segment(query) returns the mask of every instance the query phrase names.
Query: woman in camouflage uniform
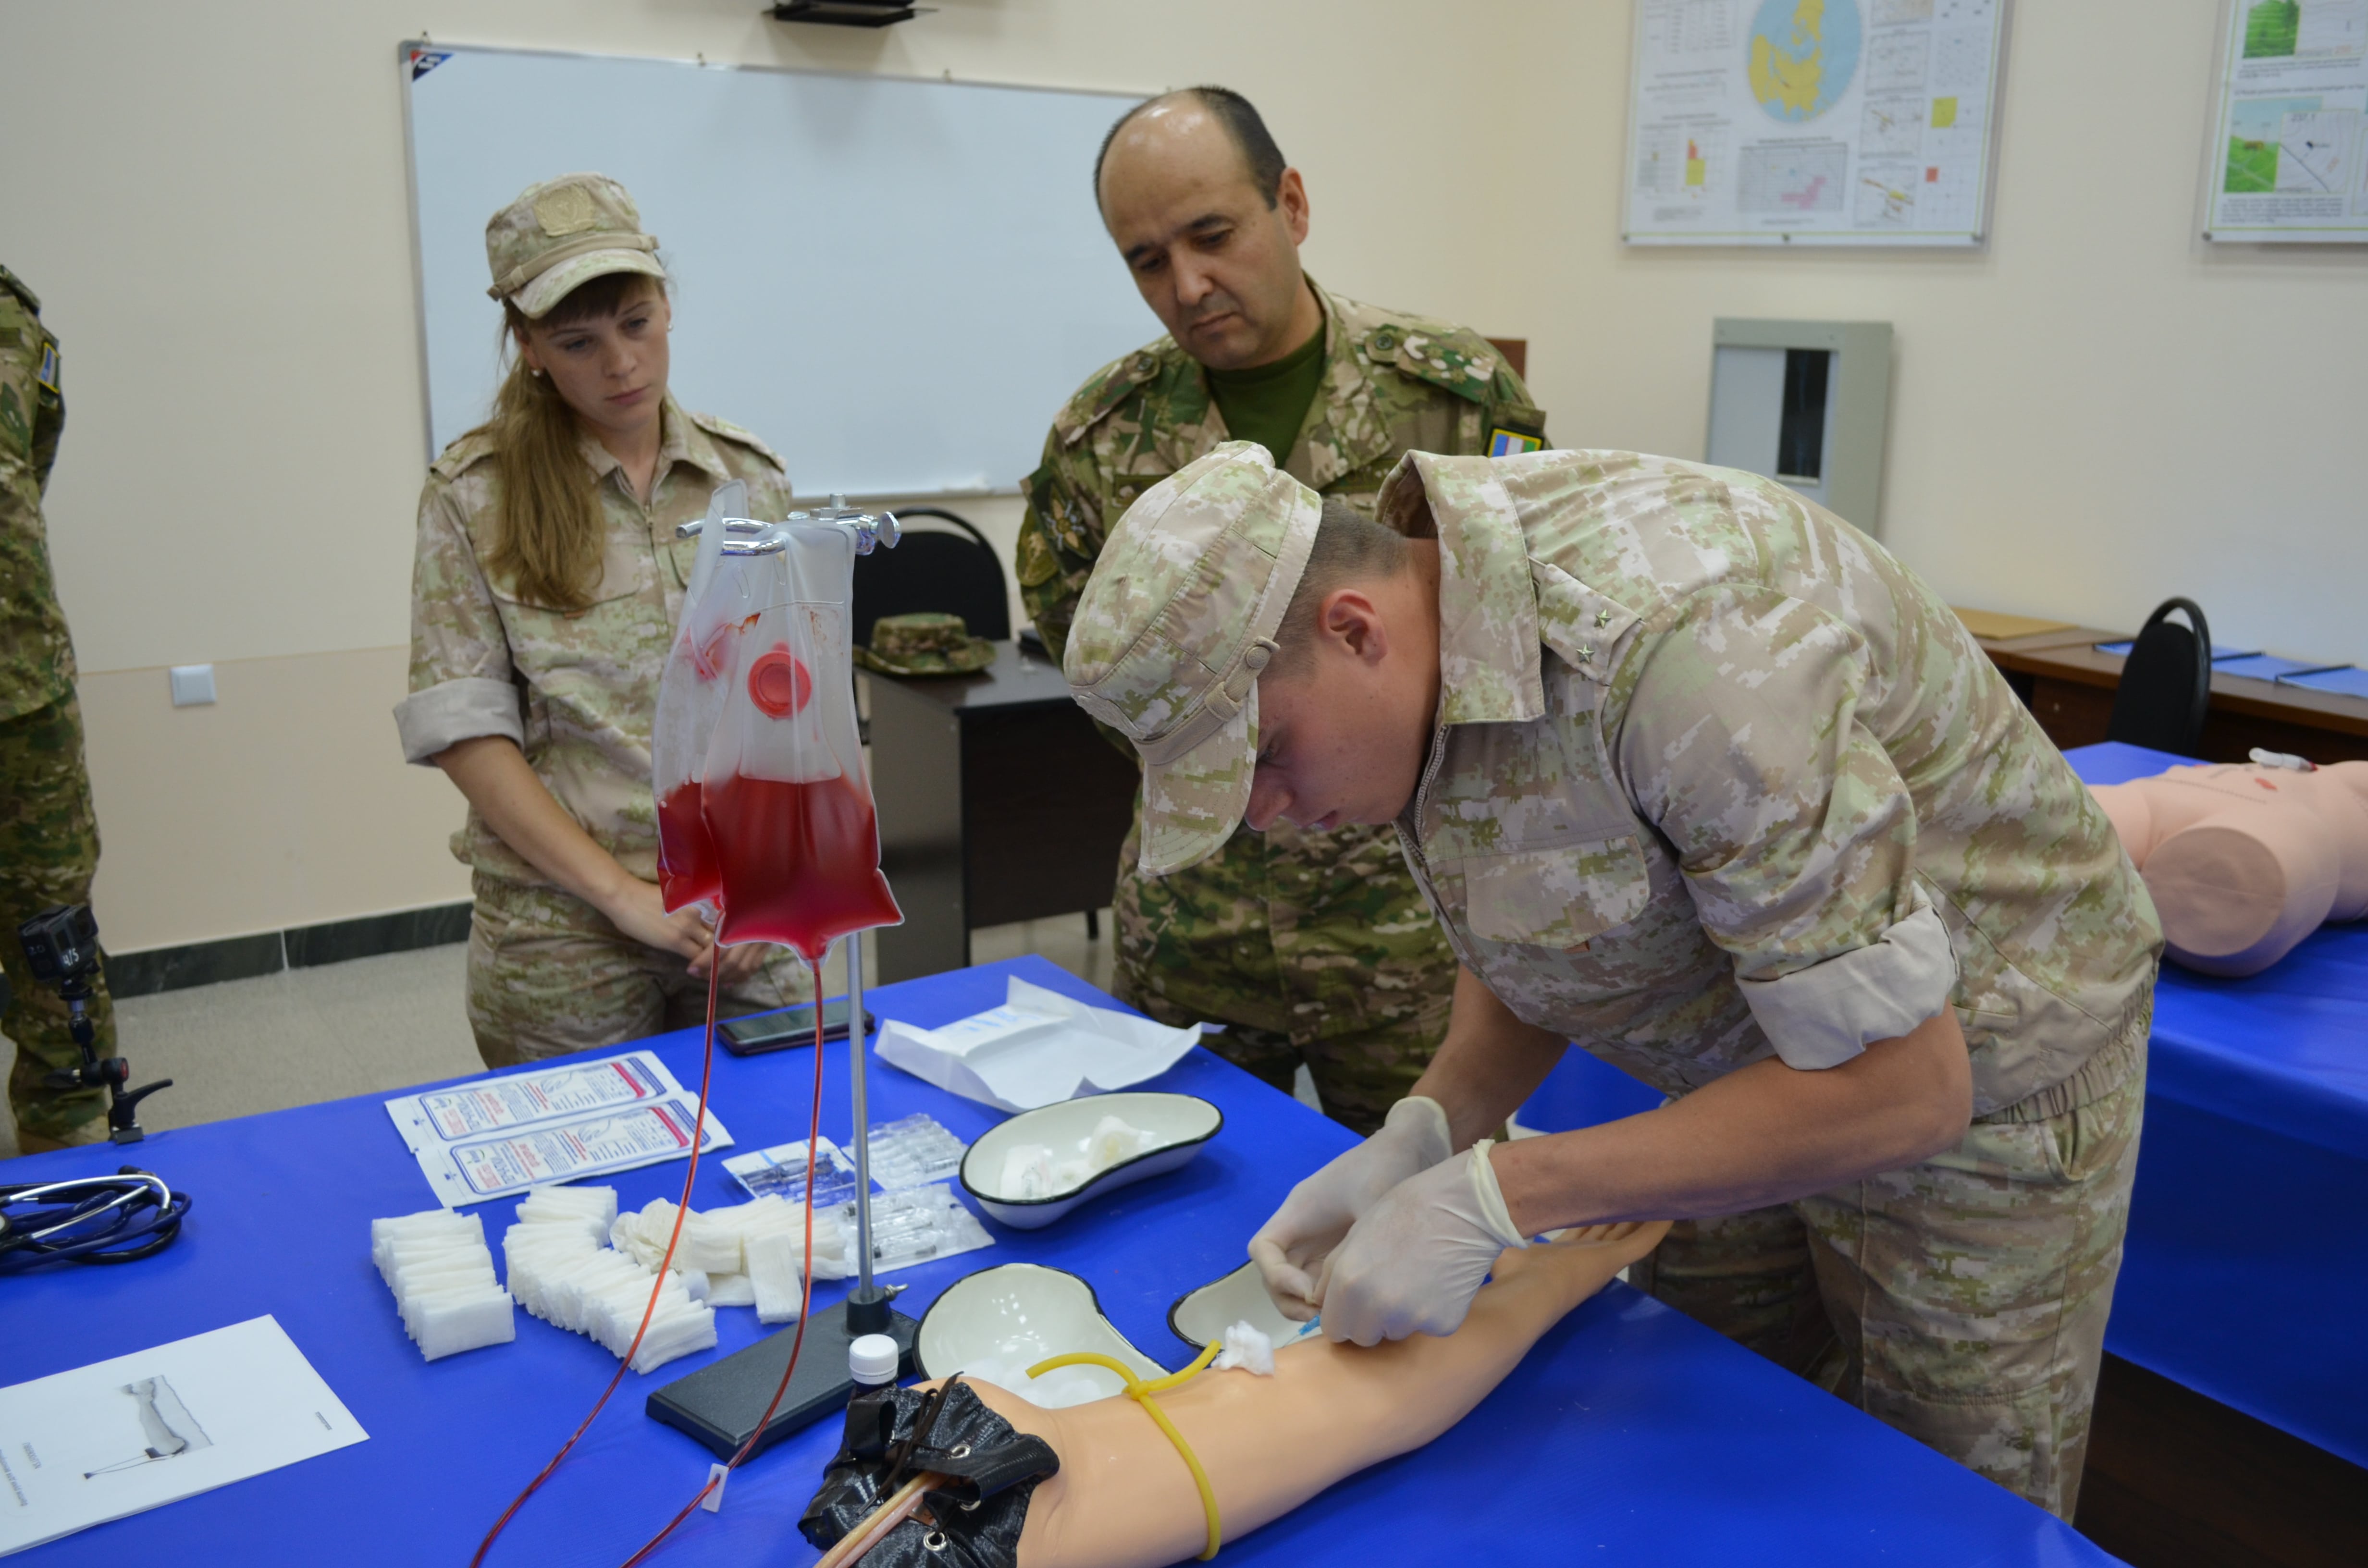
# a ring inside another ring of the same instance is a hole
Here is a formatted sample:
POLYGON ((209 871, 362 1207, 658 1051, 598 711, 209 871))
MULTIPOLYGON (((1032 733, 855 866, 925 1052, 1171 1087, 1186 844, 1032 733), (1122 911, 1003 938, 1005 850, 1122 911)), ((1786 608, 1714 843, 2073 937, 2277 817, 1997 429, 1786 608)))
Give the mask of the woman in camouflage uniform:
POLYGON ((791 494, 779 458, 744 429, 678 407, 667 392, 669 308, 655 245, 623 187, 598 175, 573 175, 530 187, 488 223, 486 249, 514 358, 488 422, 454 441, 432 466, 422 497, 415 574, 411 695, 395 710, 407 761, 440 766, 468 799, 471 812, 452 850, 474 869, 467 1007, 482 1057, 492 1067, 620 1042, 702 1019, 711 965, 722 965, 720 1011, 731 1015, 782 1006, 812 994, 805 968, 784 949, 749 945, 721 951, 695 912, 665 913, 659 893, 650 751, 659 677, 682 608, 697 541, 676 539, 676 525, 703 516, 714 487, 744 481, 755 516, 781 517, 791 494))

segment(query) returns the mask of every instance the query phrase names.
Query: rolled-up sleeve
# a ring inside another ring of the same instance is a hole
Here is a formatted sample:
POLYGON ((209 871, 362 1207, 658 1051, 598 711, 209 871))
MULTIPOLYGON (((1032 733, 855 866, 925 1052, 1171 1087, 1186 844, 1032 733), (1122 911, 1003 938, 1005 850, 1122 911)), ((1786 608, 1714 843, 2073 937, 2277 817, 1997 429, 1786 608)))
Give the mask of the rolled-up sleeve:
POLYGON ((461 740, 498 734, 524 745, 524 731, 506 630, 465 528, 447 489, 432 481, 422 499, 413 585, 410 695, 393 710, 404 757, 408 763, 428 765, 436 755, 461 740))
POLYGON ((1638 808, 1673 845, 1704 932, 1731 957, 1742 995, 1780 1058, 1797 1069, 1830 1068, 1861 1053, 1871 1041, 1904 1035, 1947 1006, 1957 971, 1947 929, 1915 880, 1916 809, 1907 785, 1861 715, 1876 702, 1868 645, 1856 631, 1816 607, 1756 585, 1726 585, 1697 592, 1634 650, 1635 676, 1613 740, 1618 767, 1638 808))

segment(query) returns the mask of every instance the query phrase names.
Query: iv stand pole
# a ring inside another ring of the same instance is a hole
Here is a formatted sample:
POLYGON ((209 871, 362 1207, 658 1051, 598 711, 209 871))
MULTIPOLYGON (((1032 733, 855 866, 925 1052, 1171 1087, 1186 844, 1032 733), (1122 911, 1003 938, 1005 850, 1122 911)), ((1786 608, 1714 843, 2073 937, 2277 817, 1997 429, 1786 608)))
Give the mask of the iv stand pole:
POLYGON ((862 933, 849 934, 844 949, 848 1008, 848 1046, 854 1122, 858 1281, 846 1301, 847 1328, 850 1336, 886 1332, 890 1322, 892 1295, 873 1283, 866 1067, 869 1033, 864 1005, 862 933))

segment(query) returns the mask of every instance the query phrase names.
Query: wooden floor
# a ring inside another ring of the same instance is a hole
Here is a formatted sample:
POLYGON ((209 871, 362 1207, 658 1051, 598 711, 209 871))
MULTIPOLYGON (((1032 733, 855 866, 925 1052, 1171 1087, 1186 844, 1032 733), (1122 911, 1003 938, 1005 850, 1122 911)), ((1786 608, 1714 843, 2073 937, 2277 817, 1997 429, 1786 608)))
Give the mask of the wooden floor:
POLYGON ((2091 1540, 2138 1568, 2360 1568, 2368 1562, 2368 1471, 2116 1356, 2106 1356, 2076 1524, 2091 1540))

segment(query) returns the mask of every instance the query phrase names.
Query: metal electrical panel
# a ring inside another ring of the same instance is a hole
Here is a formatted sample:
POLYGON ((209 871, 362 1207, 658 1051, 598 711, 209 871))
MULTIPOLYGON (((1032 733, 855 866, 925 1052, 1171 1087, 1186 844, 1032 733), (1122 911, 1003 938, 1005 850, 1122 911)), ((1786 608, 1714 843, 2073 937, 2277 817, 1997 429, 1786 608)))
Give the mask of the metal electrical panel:
POLYGON ((1713 465, 1741 469, 1776 479, 1871 534, 1877 529, 1887 412, 1892 329, 1888 323, 1847 323, 1719 318, 1715 322, 1706 460, 1713 465))

